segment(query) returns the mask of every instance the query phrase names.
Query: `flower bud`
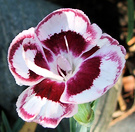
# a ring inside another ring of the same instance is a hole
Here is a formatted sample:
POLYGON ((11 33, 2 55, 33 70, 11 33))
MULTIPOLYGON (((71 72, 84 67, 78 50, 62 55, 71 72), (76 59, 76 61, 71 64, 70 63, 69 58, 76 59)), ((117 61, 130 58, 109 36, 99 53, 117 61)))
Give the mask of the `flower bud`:
POLYGON ((87 127, 90 127, 94 119, 94 113, 96 102, 94 101, 95 102, 89 103, 79 104, 78 107, 78 113, 74 115, 74 118, 78 123, 87 127))

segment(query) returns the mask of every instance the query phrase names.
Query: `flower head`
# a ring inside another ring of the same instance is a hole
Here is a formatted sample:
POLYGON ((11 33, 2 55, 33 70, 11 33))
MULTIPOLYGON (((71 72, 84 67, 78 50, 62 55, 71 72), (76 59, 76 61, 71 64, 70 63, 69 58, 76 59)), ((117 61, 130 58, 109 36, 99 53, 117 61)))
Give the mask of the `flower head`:
POLYGON ((123 69, 125 61, 124 57, 125 53, 125 50, 123 46, 119 45, 118 41, 114 39, 106 33, 102 33, 101 29, 95 24, 91 24, 88 18, 82 11, 75 9, 71 9, 60 9, 53 12, 43 19, 37 26, 38 27, 28 29, 17 35, 10 45, 8 55, 9 68, 15 79, 17 84, 21 85, 25 85, 29 86, 19 97, 17 101, 17 111, 20 117, 26 121, 34 121, 44 126, 53 128, 57 126, 61 119, 65 117, 68 118, 72 116, 77 113, 78 108, 77 104, 79 104, 93 101, 101 96, 115 84, 123 69))

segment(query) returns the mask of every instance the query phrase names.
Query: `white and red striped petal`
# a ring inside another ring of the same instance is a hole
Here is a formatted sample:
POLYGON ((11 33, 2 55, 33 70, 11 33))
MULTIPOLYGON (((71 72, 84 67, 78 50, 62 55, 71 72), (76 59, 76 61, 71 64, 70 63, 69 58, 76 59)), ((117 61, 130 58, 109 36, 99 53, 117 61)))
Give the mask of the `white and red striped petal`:
POLYGON ((24 39, 28 38, 29 39, 33 39, 34 37, 34 28, 30 28, 29 30, 26 30, 21 33, 15 37, 10 46, 8 52, 8 58, 9 68, 11 72, 15 78, 17 84, 22 85, 32 85, 36 84, 42 80, 43 78, 43 77, 38 75, 34 72, 29 69, 25 63, 22 53, 23 51, 22 42, 23 44, 24 39))
POLYGON ((50 67, 48 62, 47 61, 45 54, 45 49, 43 49, 40 43, 37 39, 31 39, 29 38, 24 40, 22 46, 23 44, 23 55, 25 62, 29 69, 33 71, 37 74, 42 76, 46 78, 51 78, 59 80, 63 80, 64 79, 60 76, 56 74, 51 71, 50 72, 50 67))
POLYGON ((113 45, 104 45, 101 49, 97 50, 93 55, 88 58, 83 62, 82 63, 78 69, 78 71, 75 71, 74 75, 67 81, 65 90, 64 91, 60 100, 63 102, 70 103, 76 103, 78 104, 92 101, 98 98, 103 95, 106 91, 114 85, 118 79, 121 73, 125 63, 124 55, 121 49, 122 49, 121 46, 113 45))
POLYGON ((82 35, 83 34, 86 32, 87 28, 90 24, 90 22, 88 18, 82 11, 76 9, 72 9, 66 8, 68 9, 60 9, 53 12, 43 19, 38 25, 35 31, 40 41, 43 41, 50 38, 50 36, 53 36, 54 34, 58 34, 62 32, 69 31, 73 31, 82 35))
POLYGON ((88 18, 82 11, 75 9, 59 9, 61 10, 56 10, 56 11, 50 14, 40 22, 38 26, 36 27, 35 31, 39 40, 43 43, 44 46, 48 48, 56 55, 60 54, 62 50, 62 52, 67 52, 67 48, 66 46, 64 37, 68 38, 67 39, 69 50, 70 51, 71 51, 74 56, 79 56, 82 52, 87 51, 93 47, 94 47, 96 43, 99 39, 101 37, 102 33, 101 29, 95 24, 91 24, 88 18))
POLYGON ((101 48, 103 45, 115 45, 119 46, 123 54, 126 55, 126 51, 124 47, 121 45, 119 45, 119 42, 115 39, 113 38, 109 35, 105 33, 103 33, 97 45, 101 48))
POLYGON ((42 107, 41 111, 37 117, 36 117, 34 121, 40 124, 44 127, 55 128, 63 118, 69 118, 73 116, 73 115, 77 113, 77 109, 78 109, 77 105, 71 104, 66 104, 62 103, 54 102, 47 100, 45 105, 42 107))
POLYGON ((105 33, 103 33, 101 37, 96 44, 96 45, 89 50, 85 52, 81 55, 81 58, 86 59, 89 57, 104 46, 105 44, 105 46, 109 45, 107 46, 114 45, 121 47, 121 50, 124 55, 126 54, 126 51, 124 47, 118 44, 120 43, 115 39, 113 38, 109 35, 105 33))
POLYGON ((28 88, 19 96, 16 106, 17 104, 17 110, 20 117, 24 120, 30 122, 28 121, 33 121, 38 123, 45 127, 55 128, 62 119, 66 117, 70 117, 77 113, 77 105, 71 104, 65 104, 60 102, 59 100, 62 93, 64 89, 64 83, 59 83, 55 81, 52 81, 48 79, 45 80, 34 86, 28 88))
POLYGON ((95 46, 96 46, 97 42, 98 42, 102 35, 102 31, 99 26, 94 23, 94 24, 89 25, 89 27, 87 29, 86 33, 84 34, 83 35, 84 38, 87 43, 87 49, 86 47, 85 52, 89 50, 95 46))

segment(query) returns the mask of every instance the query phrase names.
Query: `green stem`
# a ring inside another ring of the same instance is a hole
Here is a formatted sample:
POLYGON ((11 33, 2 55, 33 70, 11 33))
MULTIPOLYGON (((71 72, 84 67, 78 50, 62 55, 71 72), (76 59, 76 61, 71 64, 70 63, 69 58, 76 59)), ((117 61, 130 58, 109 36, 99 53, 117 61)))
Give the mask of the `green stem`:
POLYGON ((76 122, 72 116, 69 120, 70 128, 70 132, 76 132, 76 122))
POLYGON ((82 125, 77 122, 76 123, 76 132, 90 132, 90 127, 87 127, 82 125))
POLYGON ((82 126, 80 130, 80 132, 90 132, 90 128, 88 127, 82 126))

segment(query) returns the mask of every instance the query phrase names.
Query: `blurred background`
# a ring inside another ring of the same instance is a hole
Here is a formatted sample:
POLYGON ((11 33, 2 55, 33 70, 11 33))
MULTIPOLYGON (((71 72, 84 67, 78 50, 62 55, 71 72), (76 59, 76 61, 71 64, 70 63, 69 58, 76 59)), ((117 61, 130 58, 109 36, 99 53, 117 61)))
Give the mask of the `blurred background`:
MULTIPOLYGON (((16 85, 15 81, 8 68, 7 59, 8 48, 12 40, 16 35, 22 31, 31 27, 35 27, 44 17, 53 11, 60 8, 74 8, 81 9, 90 19, 92 23, 96 23, 103 31, 109 34, 114 38, 118 40, 127 50, 126 59, 126 64, 120 81, 120 85, 115 87, 119 88, 118 96, 114 104, 113 105, 114 109, 109 117, 103 118, 104 122, 109 118, 109 122, 106 125, 105 129, 101 131, 100 126, 96 124, 92 132, 106 132, 104 131, 113 132, 117 132, 121 131, 126 132, 131 132, 135 131, 135 110, 134 101, 135 79, 135 25, 134 27, 135 19, 135 9, 134 11, 135 3, 133 0, 0 0, 0 132, 9 132, 9 130, 16 132, 20 131, 23 132, 59 132, 69 132, 69 126, 68 119, 64 119, 56 129, 45 129, 38 125, 33 123, 24 126, 24 122, 20 119, 18 117, 15 104, 19 94, 26 88, 16 85), (96 127, 99 127, 97 130, 96 127)), ((108 104, 106 107, 110 107, 108 104)))

